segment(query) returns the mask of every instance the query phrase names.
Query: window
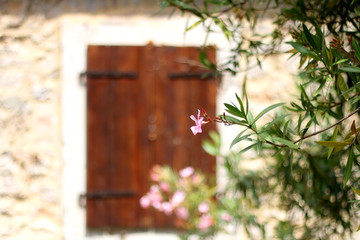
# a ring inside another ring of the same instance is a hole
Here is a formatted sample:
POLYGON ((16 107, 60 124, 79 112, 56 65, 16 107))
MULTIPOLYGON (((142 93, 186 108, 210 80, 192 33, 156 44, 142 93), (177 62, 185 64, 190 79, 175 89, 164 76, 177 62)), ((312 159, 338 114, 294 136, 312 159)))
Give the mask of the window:
MULTIPOLYGON (((193 136, 189 128, 193 123, 188 116, 192 114, 197 115, 197 108, 205 108, 210 115, 215 116, 216 86, 216 79, 210 75, 204 78, 204 72, 210 71, 201 67, 198 61, 198 49, 194 47, 157 47, 150 44, 146 46, 89 46, 87 53, 87 187, 86 199, 87 228, 100 228, 104 227, 133 229, 153 227, 160 228, 170 228, 174 226, 173 218, 169 217, 150 209, 142 209, 139 204, 139 198, 149 190, 149 170, 156 164, 169 165, 177 169, 192 166, 210 174, 214 174, 216 162, 214 157, 209 156, 202 150, 201 145, 203 138, 207 137, 207 131, 216 127, 213 123, 204 127, 204 134, 193 136)), ((209 47, 207 54, 211 60, 215 62, 215 49, 209 47)))

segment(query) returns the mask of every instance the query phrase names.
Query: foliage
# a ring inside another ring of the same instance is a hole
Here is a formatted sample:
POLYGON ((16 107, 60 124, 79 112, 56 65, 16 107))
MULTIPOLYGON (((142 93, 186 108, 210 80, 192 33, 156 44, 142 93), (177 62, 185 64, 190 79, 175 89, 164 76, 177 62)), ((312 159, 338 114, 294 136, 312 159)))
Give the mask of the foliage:
MULTIPOLYGON (((206 177, 200 170, 195 170, 191 167, 187 167, 177 172, 173 170, 168 166, 161 166, 157 165, 153 167, 150 175, 153 183, 149 192, 140 199, 141 206, 145 208, 151 207, 168 215, 174 215, 177 219, 176 223, 180 228, 188 230, 181 236, 184 240, 194 234, 198 236, 202 239, 208 239, 220 231, 227 232, 227 226, 230 222, 233 224, 241 222, 251 238, 252 234, 248 230, 250 227, 259 229, 259 232, 264 232, 261 224, 259 224, 255 216, 248 211, 244 211, 245 208, 249 210, 249 199, 244 198, 242 194, 234 194, 234 189, 229 185, 224 189, 220 191, 214 185, 209 177, 206 177)), ((249 179, 245 176, 242 176, 242 180, 237 182, 237 184, 243 184, 249 179)), ((208 145, 213 149, 214 144, 208 145)), ((215 137, 215 133, 212 133, 215 137)))
MULTIPOLYGON (((360 2, 355 0, 224 0, 206 0, 202 1, 186 0, 162 0, 162 6, 195 16, 197 20, 186 29, 189 30, 201 26, 207 29, 208 33, 220 32, 228 39, 232 54, 226 62, 216 66, 208 61, 202 52, 199 58, 206 66, 223 73, 229 72, 235 74, 245 69, 251 70, 250 63, 255 62, 261 66, 262 60, 269 55, 279 52, 284 43, 290 47, 288 54, 299 59, 299 72, 296 84, 298 88, 297 96, 287 103, 281 103, 270 106, 258 114, 253 113, 244 88, 241 98, 237 95, 234 103, 225 103, 226 113, 214 118, 204 115, 209 121, 220 122, 229 125, 239 125, 243 128, 232 142, 232 146, 247 142, 247 146, 240 150, 239 154, 254 149, 261 156, 272 156, 275 160, 273 164, 269 164, 266 178, 275 184, 268 189, 281 199, 280 207, 289 212, 301 212, 303 217, 302 222, 289 216, 287 221, 279 223, 278 229, 286 230, 290 237, 295 229, 302 234, 295 239, 327 239, 332 236, 344 237, 346 233, 356 230, 352 225, 354 213, 349 202, 356 196, 349 186, 357 187, 359 179, 359 167, 358 158, 360 151, 359 131, 360 87, 360 2), (262 33, 256 26, 264 16, 274 17, 274 31, 270 33, 262 33), (275 113, 273 120, 260 125, 257 121, 270 111, 275 113)), ((261 186, 256 186, 257 195, 263 194, 261 186)), ((289 239, 280 234, 278 238, 289 239)), ((243 85, 250 86, 251 82, 243 85)))

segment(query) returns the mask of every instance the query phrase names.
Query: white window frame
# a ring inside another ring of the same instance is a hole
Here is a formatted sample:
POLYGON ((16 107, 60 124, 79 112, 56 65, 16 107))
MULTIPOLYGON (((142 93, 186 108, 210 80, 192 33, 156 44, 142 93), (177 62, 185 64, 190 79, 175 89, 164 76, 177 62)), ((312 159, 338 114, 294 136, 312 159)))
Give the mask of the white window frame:
MULTIPOLYGON (((63 176, 62 183, 63 189, 62 198, 63 220, 63 236, 65 240, 82 239, 119 239, 119 236, 107 235, 96 235, 88 234, 86 230, 86 209, 79 206, 79 195, 86 192, 86 87, 80 84, 79 74, 86 69, 86 47, 91 44, 102 45, 145 45, 151 42, 155 45, 184 46, 199 46, 203 44, 205 33, 200 27, 183 35, 187 19, 183 17, 177 16, 170 18, 168 16, 158 17, 135 16, 121 17, 105 17, 85 16, 81 17, 68 15, 63 17, 61 21, 62 83, 61 104, 63 145, 62 149, 63 159, 63 176)), ((127 234, 126 239, 149 239, 177 239, 173 234, 149 232, 127 234)), ((220 33, 214 38, 210 38, 208 44, 227 47, 228 43, 220 33)), ((217 51, 218 63, 224 58, 224 52, 217 51)), ((222 102, 223 94, 218 93, 218 102, 222 102)), ((226 90, 233 93, 235 89, 226 90)))

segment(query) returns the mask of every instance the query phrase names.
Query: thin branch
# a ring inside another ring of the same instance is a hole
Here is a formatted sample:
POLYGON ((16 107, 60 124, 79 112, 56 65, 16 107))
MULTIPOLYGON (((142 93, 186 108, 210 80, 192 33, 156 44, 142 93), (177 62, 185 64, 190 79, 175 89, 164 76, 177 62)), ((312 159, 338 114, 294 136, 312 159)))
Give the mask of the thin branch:
POLYGON ((301 141, 302 140, 306 139, 321 133, 326 131, 336 126, 345 120, 349 118, 356 113, 360 111, 360 107, 358 108, 348 115, 341 119, 336 122, 328 127, 313 133, 302 137, 294 142, 294 144, 295 144, 301 141))
MULTIPOLYGON (((360 111, 360 107, 359 107, 351 113, 345 117, 339 120, 335 123, 329 126, 328 127, 313 133, 302 137, 292 143, 296 144, 302 140, 306 139, 321 133, 326 131, 336 126, 345 120, 349 118, 356 113, 360 111)), ((271 145, 278 147, 288 147, 287 145, 283 144, 279 144, 266 140, 265 141, 265 142, 271 145)), ((253 128, 252 130, 254 131, 253 128)))

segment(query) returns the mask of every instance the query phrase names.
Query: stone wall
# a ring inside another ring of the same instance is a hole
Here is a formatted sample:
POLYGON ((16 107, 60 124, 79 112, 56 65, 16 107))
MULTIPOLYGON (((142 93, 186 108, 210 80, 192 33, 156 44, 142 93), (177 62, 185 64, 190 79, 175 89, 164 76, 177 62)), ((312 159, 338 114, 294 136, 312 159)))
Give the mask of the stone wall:
POLYGON ((62 227, 62 168, 61 99, 61 18, 68 14, 104 14, 111 15, 141 13, 153 13, 158 10, 157 1, 91 0, 0 0, 0 160, 0 239, 34 239, 38 240, 47 239, 55 240, 63 238, 62 227))
MULTIPOLYGON (((0 0, 0 166, 0 239, 34 239, 38 240, 47 239, 55 240, 64 238, 63 217, 64 207, 63 196, 64 158, 62 154, 63 143, 62 100, 63 78, 62 74, 63 64, 62 60, 63 48, 61 39, 63 23, 69 14, 76 20, 85 15, 89 27, 94 22, 98 16, 109 17, 136 15, 152 15, 160 10, 156 0, 141 1, 136 0, 0 0)), ((284 69, 285 58, 277 56, 274 62, 264 62, 265 70, 253 70, 253 75, 249 76, 249 80, 262 87, 249 92, 249 96, 257 101, 259 109, 274 100, 271 96, 277 95, 274 88, 264 94, 263 90, 268 88, 266 81, 281 81, 277 78, 284 69)), ((218 102, 233 100, 233 91, 239 87, 225 86, 218 102)), ((282 78, 282 87, 278 91, 289 88, 286 82, 290 74, 282 78)), ((181 40, 183 28, 182 23, 180 28, 172 30, 179 33, 181 40)), ((155 23, 159 26, 165 22, 161 18, 155 23)), ((196 37, 198 43, 202 42, 201 37, 196 37)), ((74 176, 73 182, 77 180, 76 170, 74 176)), ((113 25, 112 21, 107 21, 108 26, 113 25)), ((230 128, 225 131, 235 133, 230 128)), ((159 239, 157 234, 153 239, 159 239)), ((66 25, 71 26, 71 22, 66 25)))
POLYGON ((60 239, 61 235, 61 161, 60 146, 61 148, 59 107, 60 87, 60 67, 59 24, 57 19, 48 19, 42 14, 31 15, 29 11, 29 1, 9 1, 1 4, 8 4, 4 9, 1 5, 0 30, 0 135, 0 239, 60 239))

